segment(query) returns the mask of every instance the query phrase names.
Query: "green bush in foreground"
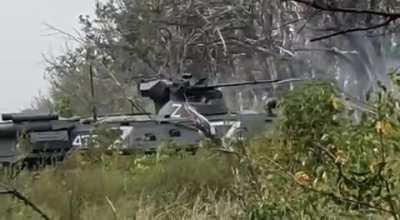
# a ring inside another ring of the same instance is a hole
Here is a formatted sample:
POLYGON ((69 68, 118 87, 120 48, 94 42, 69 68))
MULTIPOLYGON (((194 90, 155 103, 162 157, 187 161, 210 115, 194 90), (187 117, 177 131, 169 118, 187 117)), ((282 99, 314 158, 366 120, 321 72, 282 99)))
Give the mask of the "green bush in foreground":
POLYGON ((394 103, 398 103, 397 99, 384 88, 376 94, 373 113, 363 115, 363 121, 356 123, 345 109, 345 102, 338 98, 337 93, 329 84, 307 86, 290 94, 284 101, 281 107, 283 115, 280 125, 280 132, 276 137, 259 140, 254 146, 257 150, 249 157, 256 162, 259 169, 270 174, 260 176, 264 181, 267 197, 257 207, 252 210, 251 215, 254 219, 269 219, 274 216, 279 218, 283 216, 294 219, 321 219, 364 218, 368 217, 385 219, 389 218, 398 219, 399 215, 399 160, 399 110, 394 103))
MULTIPOLYGON (((350 111, 346 110, 344 101, 338 97, 336 90, 329 84, 320 83, 307 85, 286 96, 280 107, 281 114, 274 131, 269 131, 268 135, 237 144, 235 153, 220 152, 209 148, 200 149, 196 156, 186 153, 164 150, 155 155, 117 156, 99 153, 75 154, 57 168, 48 168, 38 173, 25 172, 9 183, 17 188, 53 219, 258 219, 399 219, 399 149, 400 132, 398 99, 384 88, 376 94, 372 108, 374 113, 363 115, 363 121, 356 123, 350 111)), ((4 219, 40 219, 39 215, 17 200, 4 196, 0 200, 0 216, 4 219)))

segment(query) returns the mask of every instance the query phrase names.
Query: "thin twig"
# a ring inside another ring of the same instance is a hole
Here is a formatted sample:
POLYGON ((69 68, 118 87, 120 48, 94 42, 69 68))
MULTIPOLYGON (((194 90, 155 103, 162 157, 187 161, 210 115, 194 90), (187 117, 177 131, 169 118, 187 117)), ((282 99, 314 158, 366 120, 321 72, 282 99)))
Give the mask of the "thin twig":
POLYGON ((290 0, 292 1, 300 3, 320 10, 334 12, 350 13, 357 14, 366 14, 378 16, 394 18, 400 18, 400 13, 395 13, 380 11, 369 10, 353 8, 347 8, 333 7, 330 5, 324 5, 317 3, 319 1, 311 0, 313 1, 307 0, 290 0))
POLYGON ((78 43, 83 43, 85 42, 81 39, 80 39, 72 34, 69 33, 61 29, 47 23, 44 23, 45 26, 50 30, 55 31, 55 32, 65 36, 77 42, 78 43))
POLYGON ((44 219, 46 220, 50 220, 50 217, 46 214, 37 206, 32 202, 25 196, 17 190, 13 188, 11 188, 2 184, 1 183, 1 187, 4 189, 1 191, 0 190, 0 195, 10 195, 16 198, 21 201, 26 205, 30 207, 36 212, 44 219))
POLYGON ((108 196, 105 196, 105 198, 112 211, 115 218, 116 219, 118 219, 118 213, 116 208, 112 201, 110 200, 108 196))
POLYGON ((390 210, 376 206, 370 204, 365 202, 359 201, 349 198, 337 195, 335 194, 336 193, 319 190, 309 186, 307 186, 297 181, 295 176, 291 173, 286 171, 281 165, 269 158, 265 158, 274 165, 280 171, 282 176, 284 176, 288 177, 293 180, 294 183, 302 188, 321 195, 333 198, 335 200, 342 201, 362 206, 388 213, 394 216, 397 214, 390 210))
POLYGON ((388 194, 389 194, 386 199, 389 204, 390 208, 391 209, 393 213, 392 215, 395 220, 399 220, 399 217, 397 213, 398 213, 396 207, 395 202, 392 200, 391 195, 392 194, 389 184, 387 180, 383 179, 383 176, 382 178, 385 185, 385 188, 388 194))
POLYGON ((384 22, 379 24, 367 27, 364 27, 352 28, 340 31, 334 33, 311 39, 310 42, 320 41, 326 39, 341 35, 347 34, 349 33, 365 31, 377 29, 384 27, 389 25, 398 18, 394 18, 392 17, 390 18, 384 22))
POLYGON ((388 213, 394 216, 395 214, 390 210, 369 204, 369 203, 358 201, 353 199, 340 196, 337 195, 332 192, 328 192, 320 190, 318 190, 312 187, 306 186, 304 184, 298 183, 296 180, 295 183, 305 189, 325 196, 330 197, 336 200, 347 202, 358 205, 370 208, 388 213))
POLYGON ((217 32, 220 39, 222 43, 224 50, 224 56, 227 56, 228 54, 228 49, 226 43, 226 42, 221 31, 219 27, 216 28, 216 32, 217 32))

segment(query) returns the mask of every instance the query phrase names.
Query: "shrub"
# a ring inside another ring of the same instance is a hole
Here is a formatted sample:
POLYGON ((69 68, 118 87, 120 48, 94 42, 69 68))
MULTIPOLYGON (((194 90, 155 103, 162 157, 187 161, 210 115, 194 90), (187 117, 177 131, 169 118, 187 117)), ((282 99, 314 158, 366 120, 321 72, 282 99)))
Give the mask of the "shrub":
POLYGON ((331 218, 338 219, 351 216, 353 218, 380 215, 385 218, 391 216, 397 219, 399 214, 399 198, 397 192, 399 187, 398 170, 399 164, 396 158, 398 156, 399 124, 398 110, 394 109, 398 102, 393 95, 383 88, 377 93, 374 105, 375 113, 364 116, 364 120, 357 124, 344 108, 346 102, 338 97, 336 91, 330 84, 318 84, 307 86, 290 94, 282 103, 281 127, 274 137, 269 137, 256 141, 252 145, 253 150, 250 156, 260 171, 259 181, 264 183, 263 187, 265 196, 264 202, 255 205, 249 210, 249 215, 256 219, 268 219, 282 215, 295 219, 331 218))

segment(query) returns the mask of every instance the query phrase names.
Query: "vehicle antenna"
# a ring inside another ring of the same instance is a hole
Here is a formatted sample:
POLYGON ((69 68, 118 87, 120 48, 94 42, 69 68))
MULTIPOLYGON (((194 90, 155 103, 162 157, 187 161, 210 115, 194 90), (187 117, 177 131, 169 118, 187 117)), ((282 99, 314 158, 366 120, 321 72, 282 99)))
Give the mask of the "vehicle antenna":
POLYGON ((87 61, 89 61, 89 73, 90 81, 91 99, 92 99, 91 102, 92 111, 93 121, 96 122, 98 118, 97 110, 96 105, 95 96, 94 79, 94 75, 92 58, 90 54, 90 50, 88 48, 87 53, 87 61))

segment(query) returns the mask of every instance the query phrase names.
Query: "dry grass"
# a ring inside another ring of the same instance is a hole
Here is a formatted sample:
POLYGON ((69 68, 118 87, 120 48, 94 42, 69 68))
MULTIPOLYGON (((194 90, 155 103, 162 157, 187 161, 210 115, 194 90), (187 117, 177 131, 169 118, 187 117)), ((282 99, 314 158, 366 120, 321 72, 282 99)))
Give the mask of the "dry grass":
MULTIPOLYGON (((217 153, 201 152, 197 155, 163 155, 123 157, 102 155, 100 161, 94 162, 83 155, 75 155, 63 164, 56 168, 48 168, 36 174, 24 172, 12 183, 47 213, 55 219, 211 219, 229 219, 236 218, 244 213, 239 204, 229 193, 232 188, 233 176, 228 166, 217 153)), ((29 209, 7 197, 0 197, 0 212, 5 219, 16 219, 28 217, 34 219, 39 217, 29 209)))

